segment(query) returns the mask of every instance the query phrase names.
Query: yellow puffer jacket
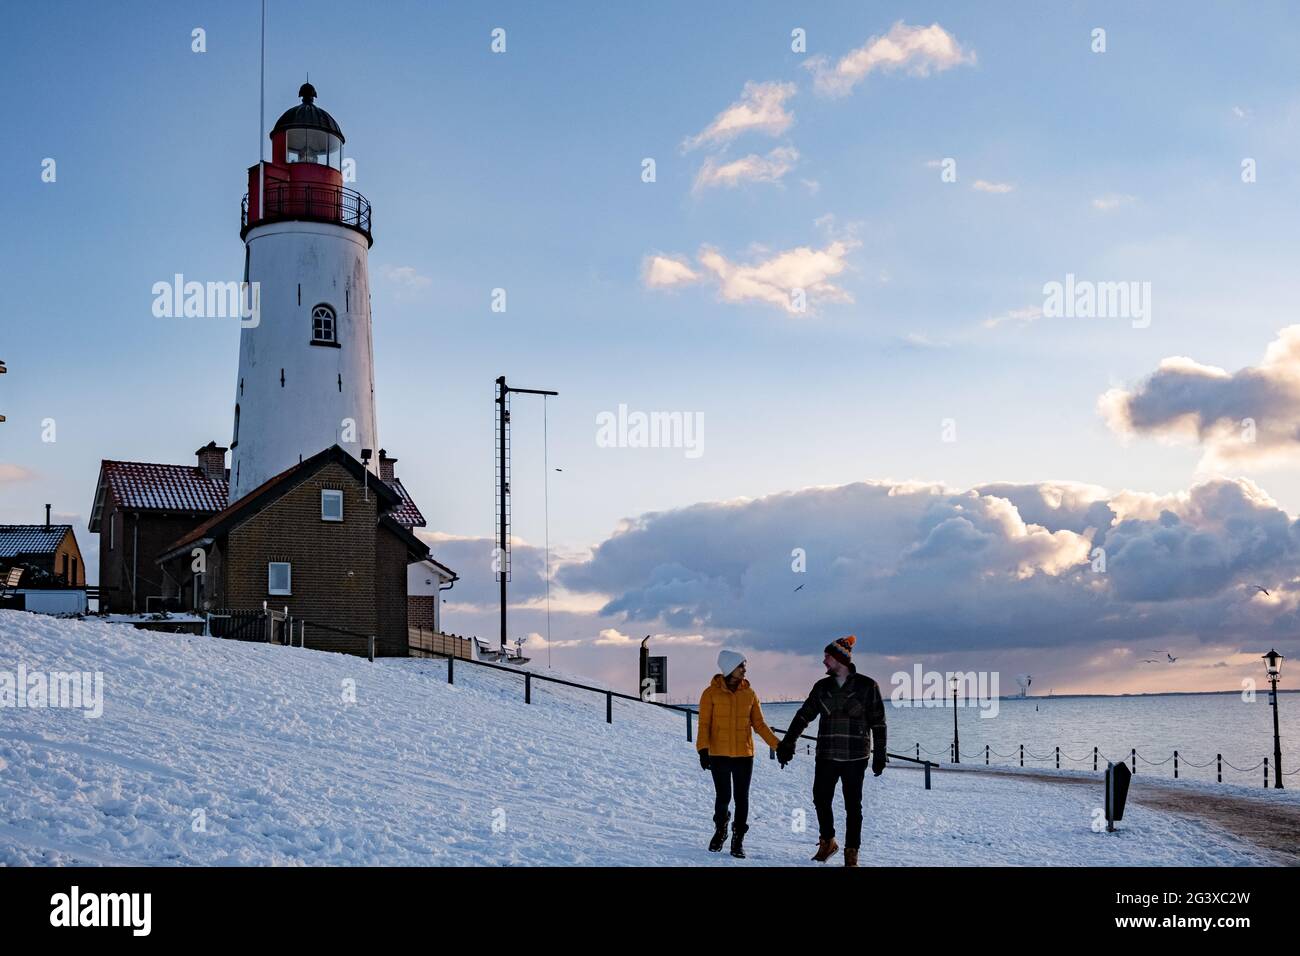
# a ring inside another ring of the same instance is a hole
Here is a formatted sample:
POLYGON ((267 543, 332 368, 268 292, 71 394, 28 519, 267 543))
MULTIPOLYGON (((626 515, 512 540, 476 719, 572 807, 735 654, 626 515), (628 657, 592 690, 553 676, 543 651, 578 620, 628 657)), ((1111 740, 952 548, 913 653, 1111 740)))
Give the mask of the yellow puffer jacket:
POLYGON ((711 756, 736 757, 754 757, 753 733, 757 732, 771 748, 775 749, 781 743, 765 722, 757 695, 751 688, 748 680, 742 680, 736 691, 728 689, 724 676, 718 673, 703 693, 700 702, 697 750, 708 750, 711 756))

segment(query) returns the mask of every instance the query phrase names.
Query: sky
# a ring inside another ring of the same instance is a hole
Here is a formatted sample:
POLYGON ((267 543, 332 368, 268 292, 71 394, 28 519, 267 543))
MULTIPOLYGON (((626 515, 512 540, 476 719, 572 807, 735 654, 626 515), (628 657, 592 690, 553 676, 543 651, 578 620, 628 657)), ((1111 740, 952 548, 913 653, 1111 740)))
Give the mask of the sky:
MULTIPOLYGON (((1230 690, 1261 676, 1264 650, 1300 655, 1299 345, 1294 223, 1300 189, 1296 11, 1285 4, 1126 4, 817 3, 617 4, 271 3, 266 40, 266 128, 308 77, 341 127, 375 226, 370 260, 380 441, 430 522, 424 537, 461 578, 444 608, 449 631, 493 636, 493 379, 561 393, 514 400, 514 636, 554 667, 633 685, 640 637, 669 657, 670 698, 695 698, 725 645, 750 655, 750 676, 764 698, 801 695, 820 672, 821 647, 852 632, 861 668, 881 680, 910 668, 993 671, 1067 693, 1230 690), (623 413, 678 412, 695 429, 675 447, 641 447, 607 423, 623 413), (1051 285, 1131 290, 1124 308, 1055 307, 1051 285)), ((93 571, 97 544, 85 527, 101 458, 189 462, 199 445, 231 438, 239 329, 233 320, 154 318, 152 284, 172 277, 223 282, 241 277, 238 206, 259 147, 258 3, 58 3, 17 7, 8 18, 4 121, 9 148, 0 153, 15 228, 0 239, 9 281, 0 332, 0 522, 40 521, 45 501, 76 529, 93 571)))

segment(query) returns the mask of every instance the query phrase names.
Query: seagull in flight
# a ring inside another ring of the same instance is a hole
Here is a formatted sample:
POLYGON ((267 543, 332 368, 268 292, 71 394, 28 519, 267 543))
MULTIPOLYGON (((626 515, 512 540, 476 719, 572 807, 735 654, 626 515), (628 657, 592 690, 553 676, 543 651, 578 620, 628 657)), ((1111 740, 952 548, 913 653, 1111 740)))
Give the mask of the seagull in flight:
POLYGON ((794 589, 794 592, 798 592, 800 590, 805 586, 804 584, 800 584, 799 586, 794 589))
POLYGON ((1169 663, 1174 663, 1179 659, 1166 652, 1166 656, 1169 663))
POLYGON ((1158 663, 1161 662, 1157 659, 1145 659, 1140 662, 1145 663, 1158 663))
POLYGON ((1266 596, 1271 596, 1269 591, 1263 587, 1257 584, 1251 586, 1256 590, 1263 593, 1266 596))

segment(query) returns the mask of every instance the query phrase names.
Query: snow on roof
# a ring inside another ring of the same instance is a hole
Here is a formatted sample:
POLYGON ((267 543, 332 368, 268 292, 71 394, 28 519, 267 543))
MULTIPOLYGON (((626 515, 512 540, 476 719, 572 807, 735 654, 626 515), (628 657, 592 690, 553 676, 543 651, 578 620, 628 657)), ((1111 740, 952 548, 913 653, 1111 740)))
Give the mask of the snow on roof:
POLYGON ((400 505, 390 512, 390 516, 401 525, 409 529, 415 527, 426 527, 426 520, 399 479, 395 477, 386 481, 389 486, 398 493, 402 500, 400 505))
POLYGON ((211 513, 222 510, 227 504, 228 480, 209 477, 197 465, 180 465, 104 460, 102 464, 102 480, 112 491, 120 509, 211 513))
POLYGON ((0 525, 0 558, 13 558, 24 555, 51 554, 55 552, 64 538, 71 530, 71 526, 64 524, 46 526, 42 525, 0 525))

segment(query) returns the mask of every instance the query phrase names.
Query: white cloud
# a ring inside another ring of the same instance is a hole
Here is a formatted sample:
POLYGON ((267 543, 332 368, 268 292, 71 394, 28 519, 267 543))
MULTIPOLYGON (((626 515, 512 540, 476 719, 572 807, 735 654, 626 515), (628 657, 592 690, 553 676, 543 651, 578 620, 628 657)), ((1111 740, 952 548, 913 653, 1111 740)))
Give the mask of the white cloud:
POLYGON ((652 255, 645 258, 642 265, 642 279, 645 286, 652 289, 663 289, 698 282, 703 277, 693 269, 683 256, 652 255))
POLYGON ((733 262, 716 249, 709 247, 702 249, 698 257, 699 262, 716 280, 722 301, 734 303, 757 301, 777 306, 792 315, 800 314, 794 302, 794 290, 803 290, 810 306, 825 302, 853 302, 852 295, 831 280, 847 269, 847 254, 859 244, 853 240, 834 240, 823 248, 800 247, 778 253, 760 261, 744 264, 733 262))
POLYGON ((986 319, 982 324, 984 328, 994 328, 1005 323, 1011 322, 1026 324, 1043 317, 1043 310, 1041 306, 1031 306, 1023 308, 1011 310, 1001 315, 986 319))
POLYGON ((785 109, 785 103, 795 92, 795 84, 772 82, 761 83, 747 82, 744 87, 740 99, 718 114, 710 124, 697 135, 686 139, 683 144, 683 151, 690 151, 704 145, 716 145, 726 143, 746 132, 755 131, 774 136, 782 135, 792 124, 795 117, 785 109))
POLYGON ((996 194, 1007 194, 1014 190, 1014 184, 993 182, 980 179, 973 183, 972 188, 978 191, 996 194))
POLYGON ((412 266, 401 266, 383 265, 379 271, 384 280, 395 287, 397 296, 402 297, 412 295, 431 286, 432 282, 431 278, 420 273, 412 266))
POLYGON ((791 147, 777 147, 764 156, 753 154, 724 163, 715 157, 708 157, 700 169, 693 184, 693 191, 700 192, 707 188, 719 186, 734 187, 744 182, 779 182, 794 166, 800 157, 798 151, 791 147))
POLYGON ((905 25, 902 21, 895 23, 887 35, 871 37, 865 44, 842 57, 832 67, 825 56, 811 58, 805 65, 814 75, 815 88, 821 95, 844 96, 874 71, 893 71, 902 69, 913 75, 926 76, 932 71, 941 72, 956 66, 975 63, 975 53, 963 49, 953 36, 936 23, 926 27, 905 25))
MULTIPOLYGON (((686 635, 676 635, 657 634, 649 636, 654 644, 665 644, 711 646, 716 646, 718 642, 706 639, 703 635, 698 634, 686 635)), ((639 645, 642 639, 627 635, 614 628, 601 629, 597 638, 593 643, 599 646, 618 646, 639 645)))
POLYGON ((527 634, 525 642, 529 652, 546 649, 560 649, 581 646, 584 642, 580 639, 553 640, 549 641, 539 632, 534 631, 527 634))
POLYGON ((1091 200, 1091 206, 1095 209, 1102 212, 1110 212, 1122 206, 1134 202, 1136 197, 1124 194, 1108 194, 1091 200))

